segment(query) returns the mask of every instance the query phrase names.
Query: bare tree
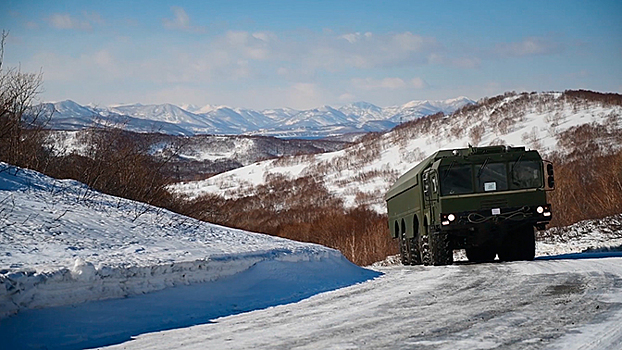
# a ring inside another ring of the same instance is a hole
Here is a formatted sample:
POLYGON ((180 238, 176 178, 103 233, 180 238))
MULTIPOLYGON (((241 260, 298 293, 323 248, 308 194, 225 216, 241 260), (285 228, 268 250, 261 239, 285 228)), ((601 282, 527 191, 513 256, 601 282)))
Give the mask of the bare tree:
POLYGON ((42 73, 25 73, 18 67, 6 68, 3 63, 5 43, 9 33, 3 30, 0 40, 0 160, 19 166, 40 169, 44 160, 42 143, 45 136, 43 132, 44 123, 42 119, 43 111, 41 107, 36 108, 37 96, 41 93, 42 79, 42 73))

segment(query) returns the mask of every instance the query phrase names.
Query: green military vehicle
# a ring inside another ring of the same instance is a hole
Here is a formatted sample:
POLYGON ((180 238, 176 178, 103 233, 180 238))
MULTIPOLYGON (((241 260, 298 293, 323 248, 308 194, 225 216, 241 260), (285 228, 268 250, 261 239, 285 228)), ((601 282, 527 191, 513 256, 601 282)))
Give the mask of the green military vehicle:
POLYGON ((551 207, 546 198, 546 191, 554 189, 553 167, 551 163, 543 160, 537 151, 527 150, 523 147, 489 146, 437 151, 399 178, 386 195, 390 232, 393 238, 397 238, 402 262, 406 265, 447 265, 453 263, 453 249, 465 249, 469 261, 484 262, 495 260, 497 253, 501 261, 534 260, 535 244, 534 228, 543 230, 552 218, 551 207))

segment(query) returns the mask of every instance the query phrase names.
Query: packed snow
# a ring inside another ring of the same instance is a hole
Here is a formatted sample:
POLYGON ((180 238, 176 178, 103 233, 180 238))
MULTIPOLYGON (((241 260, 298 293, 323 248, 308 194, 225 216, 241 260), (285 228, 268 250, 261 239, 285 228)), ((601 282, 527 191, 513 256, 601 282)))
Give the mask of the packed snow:
POLYGON ((589 259, 569 259, 562 257, 527 262, 470 264, 436 267, 412 266, 394 266, 378 268, 383 276, 367 282, 316 295, 299 302, 215 319, 212 323, 140 335, 132 341, 110 347, 110 349, 389 349, 518 349, 605 349, 616 350, 622 347, 622 253, 602 253, 589 259))

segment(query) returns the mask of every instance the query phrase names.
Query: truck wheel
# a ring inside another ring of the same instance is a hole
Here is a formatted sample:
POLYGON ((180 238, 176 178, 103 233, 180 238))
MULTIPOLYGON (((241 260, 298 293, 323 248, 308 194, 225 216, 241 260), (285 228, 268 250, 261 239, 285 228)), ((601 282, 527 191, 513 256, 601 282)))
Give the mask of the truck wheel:
POLYGON ((410 249, 408 246, 408 240, 406 237, 405 233, 400 233, 398 238, 398 242, 401 259, 402 264, 406 266, 406 265, 410 265, 410 249))
POLYGON ((418 265, 422 264, 420 251, 419 246, 418 238, 416 237, 412 237, 414 238, 408 239, 408 245, 410 249, 410 264, 413 265, 418 265))
POLYGON ((480 263, 487 262, 493 262, 496 255, 494 248, 491 243, 487 243, 480 246, 467 248, 466 250, 466 254, 469 261, 474 262, 480 263))
POLYGON ((531 226, 525 226, 508 233, 503 242, 499 250, 499 258, 503 261, 515 261, 524 260, 529 261, 534 260, 535 254, 535 239, 534 228, 531 226))
POLYGON ((449 265, 453 264, 453 250, 451 249, 448 235, 446 232, 436 231, 432 231, 429 235, 430 251, 431 261, 432 265, 438 266, 445 265, 449 265))
POLYGON ((429 246, 429 231, 427 225, 418 238, 418 243, 421 263, 426 266, 432 265, 431 256, 429 246))

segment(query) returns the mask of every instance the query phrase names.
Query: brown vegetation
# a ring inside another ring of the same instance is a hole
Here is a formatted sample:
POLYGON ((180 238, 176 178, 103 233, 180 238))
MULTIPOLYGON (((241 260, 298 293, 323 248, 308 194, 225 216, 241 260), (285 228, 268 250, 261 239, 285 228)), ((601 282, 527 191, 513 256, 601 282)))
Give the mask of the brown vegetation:
POLYGON ((164 175, 163 167, 166 162, 166 158, 154 157, 149 154, 149 143, 143 144, 136 141, 131 134, 120 129, 113 128, 101 129, 97 128, 84 131, 79 134, 79 138, 82 144, 86 145, 86 150, 78 154, 74 153, 60 157, 54 157, 50 161, 51 165, 45 173, 58 178, 71 178, 86 184, 97 191, 162 207, 168 207, 172 205, 175 197, 165 188, 170 182, 168 177, 164 175))
POLYGON ((320 244, 340 250, 347 258, 359 265, 367 265, 380 260, 397 252, 397 246, 389 237, 386 216, 362 206, 352 209, 344 209, 342 202, 328 192, 323 185, 311 177, 305 177, 291 180, 280 176, 274 176, 265 184, 257 188, 252 196, 228 200, 212 195, 203 196, 186 204, 181 210, 188 215, 203 220, 256 232, 260 232, 295 240, 320 244))
POLYGON ((550 201, 554 209, 553 226, 566 226, 587 219, 595 219, 622 213, 622 150, 615 154, 609 155, 598 155, 578 159, 565 163, 556 162, 556 190, 550 193, 550 201))
POLYGON ((622 130, 615 127, 593 124, 586 124, 569 129, 558 136, 559 153, 552 155, 551 159, 556 165, 555 173, 556 189, 550 193, 550 200, 555 210, 552 226, 566 226, 577 222, 581 220, 601 218, 612 215, 622 213, 622 130))

